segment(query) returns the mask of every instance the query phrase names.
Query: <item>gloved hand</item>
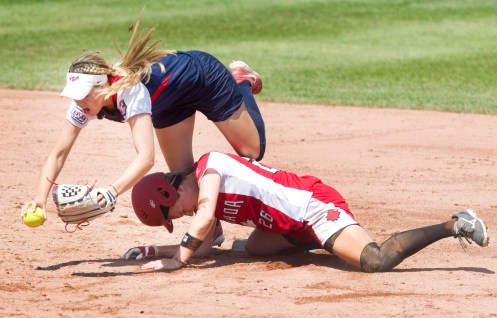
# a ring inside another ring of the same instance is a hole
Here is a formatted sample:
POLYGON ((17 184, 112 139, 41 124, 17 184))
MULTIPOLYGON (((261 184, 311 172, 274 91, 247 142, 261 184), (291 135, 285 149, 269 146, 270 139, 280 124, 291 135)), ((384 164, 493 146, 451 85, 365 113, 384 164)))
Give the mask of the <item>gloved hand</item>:
POLYGON ((149 246, 142 246, 134 247, 128 250, 122 257, 122 258, 126 260, 134 258, 137 260, 140 260, 147 257, 154 257, 158 256, 158 247, 153 245, 149 246))
POLYGON ((62 221, 68 224, 75 224, 79 225, 101 216, 114 209, 117 199, 109 189, 88 187, 87 185, 61 184, 57 184, 52 190, 54 202, 56 206, 58 214, 62 221))

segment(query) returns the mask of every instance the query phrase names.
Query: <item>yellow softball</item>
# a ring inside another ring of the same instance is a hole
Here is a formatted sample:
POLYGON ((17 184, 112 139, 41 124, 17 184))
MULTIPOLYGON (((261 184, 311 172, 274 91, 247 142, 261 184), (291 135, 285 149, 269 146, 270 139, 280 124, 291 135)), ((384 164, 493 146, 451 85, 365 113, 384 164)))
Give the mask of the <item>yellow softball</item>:
POLYGON ((28 226, 33 228, 39 226, 43 224, 45 218, 43 208, 37 207, 35 211, 31 206, 29 207, 28 207, 27 211, 22 217, 23 222, 28 226))

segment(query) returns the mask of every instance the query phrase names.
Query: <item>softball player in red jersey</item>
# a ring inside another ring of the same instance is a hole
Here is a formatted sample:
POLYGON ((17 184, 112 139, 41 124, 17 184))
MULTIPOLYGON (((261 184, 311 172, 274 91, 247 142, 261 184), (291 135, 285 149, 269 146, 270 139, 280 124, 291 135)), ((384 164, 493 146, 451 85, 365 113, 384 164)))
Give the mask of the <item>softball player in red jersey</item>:
MULTIPOLYGON (((105 119, 129 124, 133 144, 137 155, 124 171, 106 189, 116 197, 129 189, 151 169, 155 161, 154 131, 166 162, 171 171, 191 166, 194 162, 192 143, 196 111, 200 112, 215 124, 238 154, 255 158, 262 158, 265 150, 265 129, 263 120, 253 95, 261 92, 262 84, 260 76, 242 61, 233 61, 227 69, 219 60, 207 53, 199 51, 180 51, 158 50, 159 41, 149 43, 154 29, 137 38, 138 21, 128 49, 123 55, 122 60, 113 67, 98 53, 86 53, 72 63, 66 75, 67 83, 61 95, 72 99, 59 137, 44 163, 39 177, 37 193, 32 201, 25 204, 21 211, 22 216, 29 206, 44 208, 52 185, 59 174, 80 132, 92 119, 105 119)), ((100 195, 101 204, 106 205, 105 199, 100 195)))
POLYGON ((158 173, 150 174, 137 183, 132 192, 132 203, 137 216, 147 225, 165 225, 172 232, 172 220, 186 215, 194 216, 188 231, 175 251, 173 257, 155 261, 143 265, 142 269, 177 269, 187 264, 195 251, 199 255, 205 255, 211 245, 216 219, 255 228, 246 245, 247 252, 257 255, 273 254, 294 247, 296 242, 313 242, 355 267, 367 272, 386 271, 398 265, 402 260, 434 242, 447 237, 465 237, 484 247, 489 243, 485 223, 471 210, 466 210, 455 214, 446 222, 404 232, 394 235, 379 247, 369 235, 355 220, 344 199, 334 188, 322 183, 320 179, 312 176, 299 176, 294 173, 268 167, 254 160, 224 153, 211 152, 202 156, 192 169, 168 174, 158 173), (157 218, 157 224, 149 224, 148 218, 157 218))
POLYGON ((211 152, 201 157, 197 163, 195 172, 197 180, 201 180, 208 169, 214 169, 221 177, 221 183, 214 215, 220 220, 256 228, 262 231, 285 235, 291 233, 299 233, 308 232, 309 226, 317 241, 323 245, 332 234, 349 225, 357 223, 350 212, 344 199, 337 191, 321 182, 318 178, 311 176, 298 176, 293 173, 269 168, 254 160, 216 152, 211 152))

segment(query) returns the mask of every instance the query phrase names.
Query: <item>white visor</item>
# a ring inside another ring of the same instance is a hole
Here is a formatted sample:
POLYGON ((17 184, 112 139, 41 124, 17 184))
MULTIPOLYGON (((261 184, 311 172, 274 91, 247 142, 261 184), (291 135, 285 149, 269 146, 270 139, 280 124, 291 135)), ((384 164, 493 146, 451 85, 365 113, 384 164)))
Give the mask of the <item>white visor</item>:
POLYGON ((94 75, 78 73, 67 73, 67 82, 65 87, 60 96, 68 97, 74 100, 81 100, 85 98, 89 93, 93 87, 106 83, 108 80, 107 75, 94 75))

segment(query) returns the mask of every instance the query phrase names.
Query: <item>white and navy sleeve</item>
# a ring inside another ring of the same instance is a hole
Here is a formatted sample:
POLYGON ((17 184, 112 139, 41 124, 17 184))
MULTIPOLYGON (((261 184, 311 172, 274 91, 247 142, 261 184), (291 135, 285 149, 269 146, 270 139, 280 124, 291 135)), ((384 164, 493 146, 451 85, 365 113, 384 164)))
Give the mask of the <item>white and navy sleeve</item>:
POLYGON ((96 116, 89 116, 73 101, 72 101, 66 113, 66 118, 69 122, 75 126, 80 128, 84 128, 88 124, 89 120, 96 118, 96 116))

